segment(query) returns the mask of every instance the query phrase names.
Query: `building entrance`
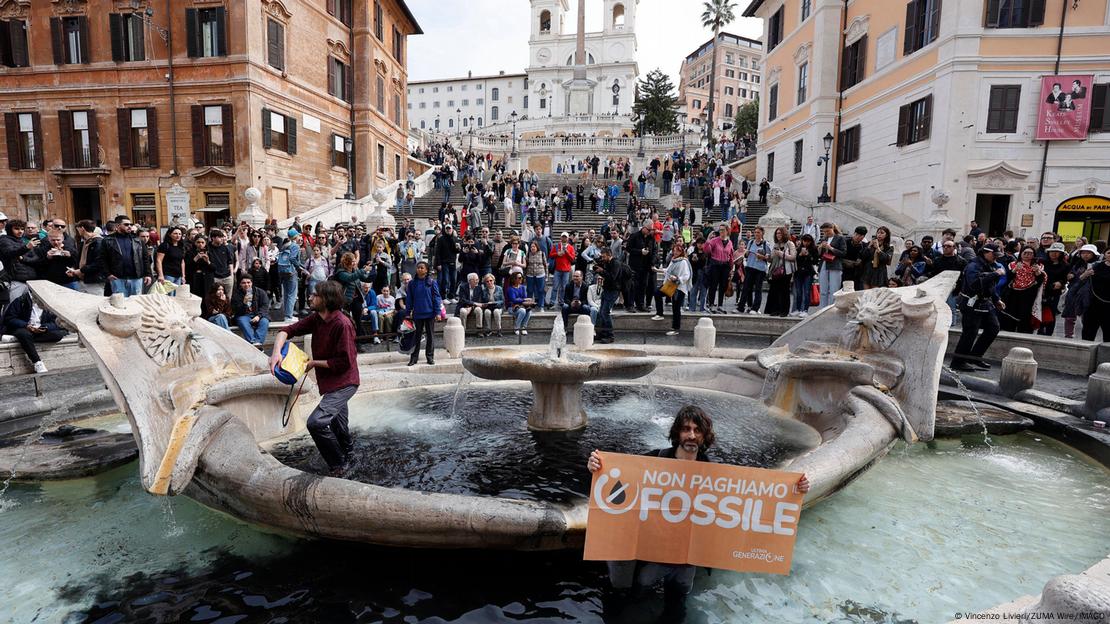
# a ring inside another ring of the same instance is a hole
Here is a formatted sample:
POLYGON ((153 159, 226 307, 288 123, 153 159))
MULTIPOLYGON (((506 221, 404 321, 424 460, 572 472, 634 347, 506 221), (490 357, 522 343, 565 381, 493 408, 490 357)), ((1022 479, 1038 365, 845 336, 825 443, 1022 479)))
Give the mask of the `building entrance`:
POLYGON ((1072 243, 1080 236, 1086 237, 1088 241, 1110 240, 1110 198, 1092 195, 1084 195, 1071 198, 1060 203, 1056 210, 1054 226, 1054 231, 1061 235, 1065 242, 1072 243))
POLYGON ((72 195, 73 223, 81 220, 88 219, 98 224, 103 224, 102 218, 100 194, 100 188, 92 187, 94 188, 71 188, 72 195))
POLYGON ((1002 237, 1007 228, 1011 196, 996 194, 977 194, 976 200, 975 219, 979 227, 991 237, 1002 237))

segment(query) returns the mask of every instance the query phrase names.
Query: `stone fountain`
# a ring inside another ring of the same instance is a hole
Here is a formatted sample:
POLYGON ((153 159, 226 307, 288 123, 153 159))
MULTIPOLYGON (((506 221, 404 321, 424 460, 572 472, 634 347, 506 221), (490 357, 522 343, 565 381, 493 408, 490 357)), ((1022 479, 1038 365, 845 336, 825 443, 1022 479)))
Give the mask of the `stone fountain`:
POLYGON ((538 431, 562 431, 579 429, 587 425, 587 415, 581 406, 582 387, 585 382, 601 380, 628 380, 640 378, 652 372, 656 367, 656 362, 647 358, 643 352, 630 349, 600 349, 582 353, 567 351, 565 327, 561 315, 556 315, 547 352, 530 352, 504 348, 483 348, 466 350, 462 354, 462 364, 467 371, 480 378, 499 381, 510 380, 530 381, 535 399, 528 415, 528 428, 538 431))
MULTIPOLYGON (((184 494, 209 507, 273 530, 299 535, 406 547, 547 550, 581 547, 585 537, 586 500, 558 503, 391 488, 313 474, 283 464, 265 450, 273 443, 304 432, 304 418, 318 400, 311 380, 286 427, 281 416, 289 389, 273 380, 265 353, 199 317, 199 298, 152 295, 109 299, 78 293, 42 280, 29 283, 36 298, 76 331, 99 369, 118 407, 129 419, 139 452, 142 487, 156 495, 184 494)), ((696 350, 674 350, 654 375, 655 384, 723 391, 736 396, 761 399, 820 432, 820 445, 778 467, 808 474, 812 487, 805 500, 807 506, 835 492, 871 466, 899 440, 931 440, 941 365, 947 342, 950 311, 945 301, 959 275, 952 271, 916 287, 837 293, 835 303, 794 326, 771 346, 744 358, 699 357, 696 350)), ((587 380, 635 379, 655 370, 658 360, 636 350, 590 349, 568 353, 561 322, 544 354, 523 349, 476 349, 463 353, 461 365, 481 378, 528 380, 537 398, 527 421, 534 430, 572 430, 586 425, 579 391, 587 380)), ((373 401, 376 390, 452 383, 458 376, 441 374, 439 366, 421 375, 387 365, 366 375, 356 400, 373 401)))

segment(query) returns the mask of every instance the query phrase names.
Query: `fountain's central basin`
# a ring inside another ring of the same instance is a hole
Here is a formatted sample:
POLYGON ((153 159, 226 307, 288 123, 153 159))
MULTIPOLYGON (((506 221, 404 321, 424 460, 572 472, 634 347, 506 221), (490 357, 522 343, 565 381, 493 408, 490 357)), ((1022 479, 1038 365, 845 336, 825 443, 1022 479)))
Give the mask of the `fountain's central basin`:
MULTIPOLYGON (((530 392, 522 383, 470 384, 452 413, 454 388, 419 388, 360 394, 351 403, 350 425, 355 437, 355 454, 359 458, 347 478, 376 485, 423 491, 492 496, 562 503, 578 500, 588 491, 590 475, 585 469, 586 458, 593 449, 637 454, 669 445, 667 435, 676 412, 684 404, 695 403, 713 418, 718 441, 709 454, 716 460, 730 464, 771 467, 818 446, 820 439, 816 431, 802 423, 772 415, 761 402, 712 391, 591 383, 583 388, 584 402, 592 417, 586 428, 571 432, 540 432, 528 429, 523 415, 529 410, 530 392)), ((307 434, 274 447, 271 454, 287 465, 312 472, 324 469, 307 434)))
POLYGON ((505 380, 531 381, 534 398, 527 419, 529 428, 539 431, 570 431, 586 426, 587 416, 581 405, 582 384, 596 380, 627 380, 640 378, 652 372, 657 362, 646 357, 643 352, 629 349, 608 349, 592 350, 586 353, 570 352, 556 346, 554 339, 549 352, 534 352, 503 348, 486 348, 467 350, 462 355, 462 364, 467 371, 480 378, 498 381, 505 380))

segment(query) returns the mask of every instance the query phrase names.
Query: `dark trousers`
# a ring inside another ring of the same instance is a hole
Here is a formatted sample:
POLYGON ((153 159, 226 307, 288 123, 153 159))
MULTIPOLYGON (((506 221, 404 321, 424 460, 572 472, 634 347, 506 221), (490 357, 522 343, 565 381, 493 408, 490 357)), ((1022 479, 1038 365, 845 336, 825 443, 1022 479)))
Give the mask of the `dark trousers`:
POLYGON ((716 296, 716 307, 722 307, 727 289, 730 265, 727 263, 713 263, 708 268, 708 300, 707 305, 712 308, 715 294, 716 296))
POLYGON ((427 360, 433 359, 435 347, 434 342, 434 327, 435 319, 434 318, 414 319, 414 324, 415 328, 413 333, 417 342, 415 342, 410 357, 410 361, 417 361, 419 352, 419 340, 422 335, 425 341, 425 352, 427 360))
MULTIPOLYGON (((676 290, 673 296, 669 298, 672 300, 672 328, 676 331, 680 330, 681 320, 681 311, 685 298, 685 293, 680 290, 676 290)), ((663 316, 663 302, 664 296, 660 289, 655 289, 654 296, 656 315, 663 316)))
POLYGON ((635 272, 635 281, 633 294, 634 304, 637 309, 647 309, 650 305, 652 292, 654 291, 654 274, 650 267, 638 268, 635 272))
POLYGON ((618 295, 619 291, 609 291, 602 291, 600 306, 597 318, 596 333, 597 338, 609 338, 613 336, 612 309, 618 295))
POLYGON ((765 310, 766 314, 776 316, 787 316, 790 310, 791 275, 784 275, 776 279, 776 278, 769 279, 769 288, 767 305, 765 310))
POLYGON ((353 451, 353 444, 348 427, 348 402, 357 390, 358 386, 351 385, 329 392, 323 395, 318 405, 310 415, 307 422, 307 427, 319 451, 330 468, 335 469, 342 466, 346 455, 353 451))
POLYGON ((1095 341, 1100 329, 1102 330, 1102 342, 1110 342, 1110 303, 1105 303, 1092 296, 1088 308, 1083 317, 1082 340, 1095 341))
POLYGON ((65 332, 48 330, 41 333, 35 333, 26 328, 15 329, 12 333, 32 364, 41 360, 34 343, 51 343, 60 341, 66 334, 65 332))
POLYGON ((364 301, 360 293, 357 293, 348 304, 348 309, 356 331, 356 336, 362 336, 366 333, 362 322, 362 318, 364 309, 364 301))
POLYGON ((960 307, 962 326, 962 333, 954 354, 952 360, 953 365, 968 361, 981 359, 1000 331, 999 321, 994 311, 976 311, 963 303, 960 307))
POLYGON ((762 304, 762 288, 764 279, 766 275, 765 271, 750 268, 745 270, 745 278, 740 298, 737 305, 737 310, 742 311, 746 308, 758 311, 762 304))

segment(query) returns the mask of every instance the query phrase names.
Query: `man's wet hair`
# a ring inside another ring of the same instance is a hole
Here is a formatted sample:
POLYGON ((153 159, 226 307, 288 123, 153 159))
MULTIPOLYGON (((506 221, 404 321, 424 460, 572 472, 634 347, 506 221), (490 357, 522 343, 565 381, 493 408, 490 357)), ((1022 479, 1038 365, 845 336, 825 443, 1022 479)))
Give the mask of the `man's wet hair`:
POLYGON ((677 448, 681 443, 681 430, 687 422, 693 422, 703 432, 703 443, 700 450, 705 450, 712 446, 716 440, 711 417, 700 408, 693 405, 686 405, 679 410, 672 425, 668 437, 672 444, 672 448, 677 448))

